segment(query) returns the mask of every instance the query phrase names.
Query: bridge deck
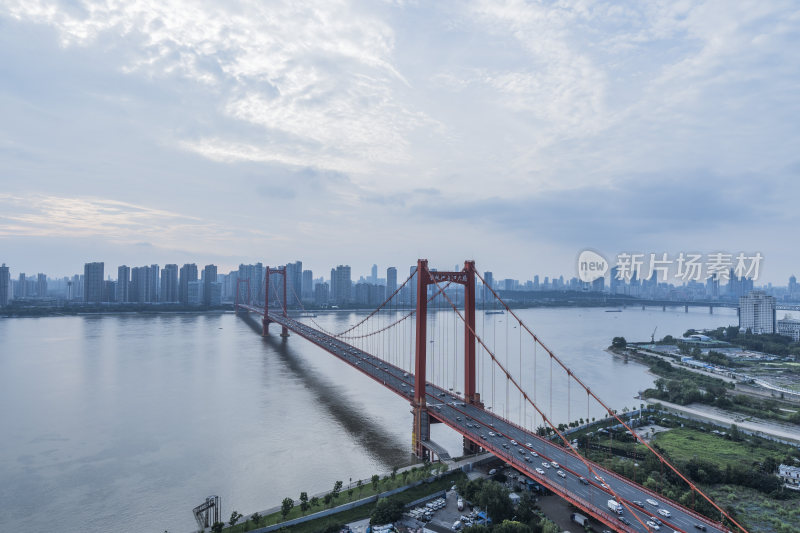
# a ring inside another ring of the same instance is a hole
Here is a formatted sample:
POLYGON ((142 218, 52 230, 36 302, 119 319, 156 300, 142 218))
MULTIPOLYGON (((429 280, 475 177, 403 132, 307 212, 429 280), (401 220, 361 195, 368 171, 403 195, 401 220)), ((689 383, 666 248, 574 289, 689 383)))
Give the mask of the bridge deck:
MULTIPOLYGON (((709 532, 722 532, 729 531, 720 525, 651 491, 592 462, 592 467, 603 479, 595 479, 583 462, 569 450, 519 427, 481 407, 464 403, 463 399, 429 383, 426 392, 429 414, 486 450, 509 463, 516 469, 618 531, 648 531, 632 517, 627 508, 620 517, 608 510, 607 501, 613 497, 603 484, 611 485, 617 493, 645 523, 654 516, 661 521, 665 530, 684 532, 696 531, 695 524, 703 524, 709 532), (670 511, 670 518, 659 515, 658 508, 670 511), (648 499, 658 501, 657 507, 647 503, 648 499), (556 474, 558 470, 564 472, 564 478, 556 474), (634 501, 644 502, 642 507, 637 506, 634 501), (551 462, 555 462, 560 466, 554 467, 551 462), (545 473, 537 473, 537 467, 545 473)), ((387 363, 370 354, 293 319, 269 312, 270 321, 287 328, 361 371, 410 402, 413 398, 414 376, 402 369, 387 363)), ((263 309, 250 306, 239 306, 259 314, 263 314, 263 309)))

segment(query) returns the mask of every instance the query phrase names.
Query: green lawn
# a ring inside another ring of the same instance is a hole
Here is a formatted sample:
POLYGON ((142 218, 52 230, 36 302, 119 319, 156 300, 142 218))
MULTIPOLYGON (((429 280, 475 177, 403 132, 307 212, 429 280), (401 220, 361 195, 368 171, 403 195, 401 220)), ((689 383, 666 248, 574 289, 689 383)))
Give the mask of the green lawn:
POLYGON ((749 464, 762 461, 764 457, 771 455, 778 459, 786 455, 777 450, 769 450, 762 446, 756 448, 745 442, 735 442, 718 435, 687 428, 675 428, 658 434, 653 438, 657 444, 667 451, 670 457, 679 462, 688 461, 695 457, 699 460, 708 461, 719 465, 724 468, 727 464, 749 464))

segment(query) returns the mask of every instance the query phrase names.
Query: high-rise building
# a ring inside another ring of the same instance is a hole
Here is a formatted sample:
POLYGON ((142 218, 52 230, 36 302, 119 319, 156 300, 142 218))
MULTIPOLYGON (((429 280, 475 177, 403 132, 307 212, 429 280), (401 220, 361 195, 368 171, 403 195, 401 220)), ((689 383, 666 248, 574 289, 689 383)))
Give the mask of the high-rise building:
POLYGON ((397 289, 397 269, 394 267, 388 267, 386 275, 386 296, 387 298, 393 294, 397 289))
POLYGON ((789 297, 791 298, 795 298, 800 296, 800 288, 799 290, 796 277, 793 274, 789 279, 788 289, 789 297))
POLYGON ((20 273, 18 279, 16 286, 15 297, 18 298, 25 298, 28 296, 27 291, 27 281, 25 273, 20 273))
POLYGON ((154 292, 157 287, 152 278, 157 275, 157 270, 150 266, 143 266, 141 267, 133 267, 131 270, 131 280, 129 292, 129 301, 139 303, 152 303, 157 301, 157 294, 154 292))
POLYGON ((767 334, 776 332, 776 319, 775 298, 767 295, 762 291, 752 291, 747 296, 742 296, 739 300, 739 324, 740 330, 749 330, 754 334, 767 334))
POLYGON ((324 283, 317 283, 314 289, 314 305, 326 305, 329 300, 329 287, 328 283, 322 282, 324 283))
POLYGON ((10 270, 4 262, 0 268, 0 307, 4 307, 8 305, 12 297, 11 290, 11 285, 10 270))
POLYGON ((180 303, 187 304, 189 303, 189 284, 198 280, 198 273, 196 264, 192 263, 193 264, 185 264, 180 268, 179 291, 178 298, 180 303))
POLYGON ((150 302, 159 302, 160 269, 157 264, 154 264, 149 267, 150 271, 148 279, 149 285, 150 283, 149 292, 150 302))
POLYGON ((89 303, 99 303, 103 301, 104 277, 104 262, 93 262, 91 263, 86 263, 84 267, 84 277, 83 288, 84 302, 89 303))
POLYGON ((334 304, 346 304, 351 302, 352 283, 351 278, 351 267, 347 265, 338 265, 335 270, 332 270, 332 282, 333 294, 330 296, 334 304))
POLYGON ((294 306, 298 304, 298 298, 301 298, 302 292, 302 261, 297 261, 293 263, 288 263, 285 265, 286 271, 287 301, 287 306, 294 306))
POLYGON ((302 275, 302 300, 305 302, 309 302, 313 301, 313 272, 310 270, 303 270, 302 275))
POLYGON ((161 273, 160 301, 172 303, 178 302, 178 280, 179 270, 177 264, 166 264, 161 273))
POLYGON ((122 303, 130 302, 130 267, 123 265, 118 267, 117 288, 117 294, 116 301, 122 303))
POLYGON ((490 288, 493 288, 494 283, 493 278, 493 272, 489 271, 485 271, 483 277, 485 282, 485 286, 483 288, 483 302, 485 303, 493 300, 493 296, 490 288))
POLYGON ((36 290, 36 294, 39 298, 43 298, 47 296, 47 279, 45 274, 39 273, 37 275, 36 290))
POLYGON ((373 264, 371 268, 370 282, 374 284, 378 282, 378 278, 377 274, 378 270, 377 264, 373 264))
MULTIPOLYGON (((212 305, 212 284, 217 284, 217 267, 214 265, 205 265, 203 272, 203 305, 212 305)), ((219 305, 219 296, 216 297, 217 303, 219 305)))

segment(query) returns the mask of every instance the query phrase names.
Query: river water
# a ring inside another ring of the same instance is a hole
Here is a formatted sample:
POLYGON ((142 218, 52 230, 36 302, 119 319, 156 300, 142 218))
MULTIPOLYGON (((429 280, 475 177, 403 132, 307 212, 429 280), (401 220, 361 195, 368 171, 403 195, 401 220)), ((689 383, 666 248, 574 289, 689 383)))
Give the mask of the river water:
MULTIPOLYGON (((277 505, 284 497, 327 490, 337 480, 365 478, 409 462, 411 416, 408 403, 300 337, 261 339, 250 323, 231 314, 166 314, 0 319, 0 531, 57 532, 187 532, 196 527, 190 510, 210 494, 220 495, 225 518, 234 509, 247 513, 277 505)), ((657 326, 656 336, 680 335, 687 329, 736 324, 735 310, 655 310, 628 309, 616 314, 601 309, 550 308, 518 311, 523 321, 614 409, 639 405, 633 396, 653 382, 645 367, 610 356, 605 350, 613 336, 621 335, 630 340, 647 340, 657 326)), ((522 386, 532 395, 535 382, 542 411, 557 422, 601 414, 597 406, 586 406, 586 396, 555 373, 552 404, 549 399, 549 358, 524 340, 508 315, 479 316, 477 331, 515 375, 522 369, 522 386)), ((447 359, 441 345, 463 336, 454 330, 452 336, 431 339, 429 376, 460 391, 460 362, 447 359)), ((542 422, 517 400, 505 401, 502 375, 495 375, 495 410, 533 427, 542 422)), ((487 404, 491 404, 491 365, 485 351, 479 350, 478 386, 487 404)), ((320 314, 316 322, 333 331, 359 320, 359 313, 320 314)), ((448 429, 435 424, 432 438, 458 455, 461 439, 448 429)), ((453 321, 440 315, 441 330, 450 331, 453 321)), ((398 351, 396 363, 404 364, 398 351)))

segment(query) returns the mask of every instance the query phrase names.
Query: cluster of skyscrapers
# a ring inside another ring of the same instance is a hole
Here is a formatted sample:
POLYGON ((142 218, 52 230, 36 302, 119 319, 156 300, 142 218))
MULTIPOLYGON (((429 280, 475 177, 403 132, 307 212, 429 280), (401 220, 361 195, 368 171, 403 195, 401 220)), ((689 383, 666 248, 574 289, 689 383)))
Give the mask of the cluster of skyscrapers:
MULTIPOLYGON (((12 280, 8 266, 0 266, 0 306, 8 305, 12 300, 55 305, 59 302, 112 303, 170 303, 213 306, 238 300, 263 305, 266 267, 261 263, 244 264, 226 274, 219 273, 217 265, 168 264, 161 267, 155 264, 135 267, 123 265, 116 268, 116 280, 106 270, 103 262, 85 263, 83 274, 60 278, 49 278, 43 273, 27 277, 23 272, 12 280)), ((710 279, 703 283, 691 281, 680 286, 661 282, 654 278, 641 280, 634 274, 629 280, 618 280, 614 267, 608 275, 588 284, 574 277, 566 281, 563 276, 540 279, 538 275, 525 282, 510 278, 495 280, 492 272, 484 272, 483 277, 493 289, 501 291, 587 291, 649 299, 684 300, 726 299, 736 301, 752 292, 754 287, 751 279, 736 277, 732 271, 727 281, 721 285, 718 279, 710 279)), ((320 306, 376 306, 398 289, 398 268, 388 266, 383 277, 379 277, 377 265, 373 265, 369 275, 354 279, 350 265, 339 265, 331 269, 329 279, 315 278, 311 270, 304 270, 301 260, 285 264, 287 301, 320 306)), ((791 276, 787 287, 773 287, 769 284, 761 289, 768 295, 791 301, 800 300, 800 289, 795 276, 791 276)), ((270 278, 274 305, 282 300, 283 280, 281 274, 273 273, 270 278)), ((407 284, 397 296, 395 301, 413 305, 416 296, 415 289, 407 284)), ((478 303, 491 301, 491 296, 479 283, 478 303)), ((416 266, 410 266, 409 275, 414 273, 416 266)), ((453 270, 461 270, 457 264, 453 270)))

